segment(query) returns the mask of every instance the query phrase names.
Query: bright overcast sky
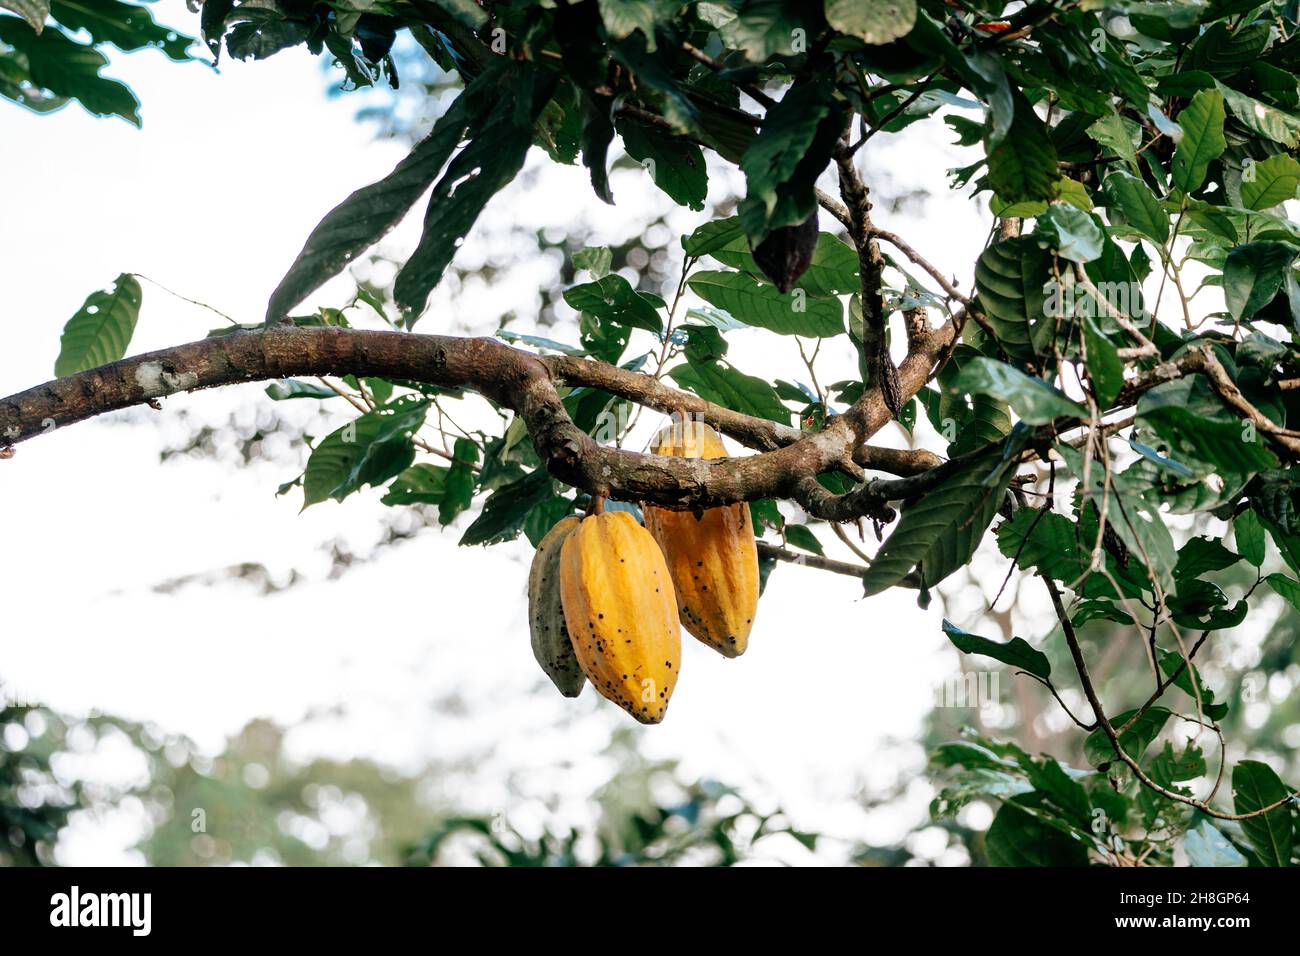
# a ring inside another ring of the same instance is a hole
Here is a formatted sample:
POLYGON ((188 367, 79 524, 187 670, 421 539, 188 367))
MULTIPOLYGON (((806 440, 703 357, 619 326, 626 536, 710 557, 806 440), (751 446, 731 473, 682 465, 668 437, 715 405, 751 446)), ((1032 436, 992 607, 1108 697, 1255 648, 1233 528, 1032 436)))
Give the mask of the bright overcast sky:
MULTIPOLYGON (((409 769, 430 758, 495 751, 460 795, 473 810, 499 808, 507 772, 520 772, 539 789, 584 799, 610 772, 601 748, 625 715, 589 690, 575 702, 532 690, 543 680, 529 651, 523 594, 531 550, 525 541, 490 549, 456 547, 461 528, 433 531, 332 582, 320 545, 339 535, 364 547, 375 535, 382 508, 371 491, 298 514, 299 500, 272 494, 294 472, 268 464, 235 471, 212 461, 157 463, 170 417, 183 407, 215 424, 235 409, 270 405, 258 386, 165 400, 162 412, 137 414, 158 427, 87 423, 25 444, 0 469, 2 519, 0 677, 33 698, 75 713, 97 708, 188 734, 210 752, 254 716, 291 723, 344 704, 342 716, 317 716, 290 737, 295 754, 365 755, 409 769), (298 567, 309 582, 269 598, 238 582, 155 594, 155 583, 248 561, 265 563, 281 579, 298 567), (441 713, 431 705, 455 694, 468 703, 467 716, 441 713)), ((62 326, 88 293, 130 270, 246 321, 259 320, 268 294, 322 214, 351 190, 387 172, 403 151, 354 121, 355 100, 328 100, 318 61, 296 49, 256 64, 174 65, 152 52, 117 57, 111 71, 131 84, 143 102, 144 129, 90 117, 75 105, 46 118, 0 104, 0 167, 7 185, 0 257, 6 308, 0 395, 49 378, 62 326)), ((924 817, 924 787, 888 813, 865 814, 856 792, 918 775, 919 754, 905 764, 887 742, 916 740, 936 683, 957 665, 940 631, 940 602, 922 612, 909 591, 862 599, 854 579, 783 565, 772 575, 746 656, 729 662, 685 635, 684 675, 664 725, 637 729, 647 754, 681 759, 686 776, 712 776, 783 804, 803 827, 852 838, 887 840, 924 817)), ((878 152, 885 197, 926 186, 941 196, 880 219, 966 283, 989 220, 970 200, 946 198, 944 169, 960 163, 941 133, 904 152, 893 142, 878 152)), ((527 332, 536 283, 524 262, 495 289, 436 299, 420 330, 491 333, 502 307, 517 307, 527 332)), ((482 228, 510 217, 561 224, 596 206, 581 168, 549 171, 536 189, 499 196, 482 228)), ((198 338, 222 321, 147 284, 133 353, 198 338)), ((792 342, 757 331, 737 333, 731 354, 745 372, 791 376, 798 358, 792 342)), ((602 214, 616 240, 640 229, 661 199, 635 170, 614 181, 620 207, 602 214)), ((130 821, 79 829, 66 862, 124 863, 137 832, 130 821)), ((159 18, 193 32, 198 19, 170 0, 158 5, 159 18)), ((852 356, 831 356, 829 378, 847 377, 852 356)), ((339 284, 308 304, 338 304, 339 284)), ((681 213, 682 230, 698 225, 700 214, 681 213)), ((389 246, 409 245, 408 227, 389 246)), ((472 234, 463 255, 478 255, 472 234)), ((574 339, 563 327, 544 334, 574 339)))

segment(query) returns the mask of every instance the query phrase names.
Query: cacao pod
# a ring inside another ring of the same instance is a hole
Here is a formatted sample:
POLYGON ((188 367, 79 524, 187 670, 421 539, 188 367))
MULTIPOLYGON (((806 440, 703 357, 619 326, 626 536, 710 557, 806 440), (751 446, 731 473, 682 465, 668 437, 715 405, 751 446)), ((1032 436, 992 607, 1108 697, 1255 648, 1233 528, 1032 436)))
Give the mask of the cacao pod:
POLYGON ((579 517, 567 517, 558 522, 543 538, 539 544, 530 569, 528 584, 528 603, 531 644, 535 659, 563 696, 572 698, 579 695, 586 681, 570 640, 563 611, 560 582, 560 559, 563 542, 580 524, 579 517))
POLYGON ((567 628, 580 666, 597 691, 644 724, 659 723, 663 718, 680 669, 681 648, 677 609, 671 581, 662 553, 652 537, 628 512, 618 511, 589 516, 564 541, 561 554, 560 585, 567 628))
POLYGON ((782 294, 788 292, 809 267, 813 261, 818 238, 818 220, 816 212, 801 224, 774 229, 751 251, 755 262, 782 294))
MULTIPOLYGON (((747 502, 705 510, 699 515, 646 505, 644 509, 646 526, 663 551, 673 582, 682 625, 689 633, 729 658, 745 652, 757 606, 760 580, 756 542, 747 502)), ((720 437, 711 427, 699 422, 676 422, 661 431, 651 449, 655 454, 693 458, 713 458, 728 457, 720 437)))

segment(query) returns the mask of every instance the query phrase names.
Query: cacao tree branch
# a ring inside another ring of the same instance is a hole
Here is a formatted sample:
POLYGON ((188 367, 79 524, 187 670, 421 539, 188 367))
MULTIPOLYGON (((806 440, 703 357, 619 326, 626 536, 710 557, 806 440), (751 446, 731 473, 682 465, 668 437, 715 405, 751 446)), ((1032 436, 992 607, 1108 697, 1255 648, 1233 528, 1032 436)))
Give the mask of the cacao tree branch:
MULTIPOLYGON (((804 434, 785 426, 736 413, 667 387, 646 376, 588 362, 543 359, 491 339, 419 335, 407 333, 281 326, 218 336, 127 359, 62 378, 0 400, 0 447, 6 449, 51 429, 174 394, 239 383, 296 376, 346 375, 386 377, 473 390, 520 415, 542 460, 555 477, 585 491, 683 509, 702 508, 761 498, 792 498, 814 516, 844 518, 846 506, 814 481, 815 476, 860 458, 875 467, 915 470, 929 463, 927 456, 861 446, 861 440, 890 419, 878 395, 867 395, 821 432, 804 434), (725 430, 770 450, 752 456, 708 461, 648 455, 602 446, 572 423, 556 390, 556 380, 587 384, 667 411, 684 410, 704 415, 725 430)), ((923 383, 929 355, 916 354, 907 368, 907 383, 913 391, 923 383)), ((878 500, 858 494, 853 500, 875 509, 878 500)))

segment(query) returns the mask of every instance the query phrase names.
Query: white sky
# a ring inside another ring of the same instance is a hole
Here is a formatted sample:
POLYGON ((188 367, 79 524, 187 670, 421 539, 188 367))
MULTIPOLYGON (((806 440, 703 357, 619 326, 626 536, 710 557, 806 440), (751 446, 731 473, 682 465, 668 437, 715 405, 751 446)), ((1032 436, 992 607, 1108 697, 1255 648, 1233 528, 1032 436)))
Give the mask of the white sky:
MULTIPOLYGON (((296 754, 363 755, 410 769, 428 758, 494 751, 460 796, 475 809, 500 808, 507 774, 581 802, 610 772, 601 750, 623 714, 589 690, 575 702, 528 692, 543 680, 529 652, 523 592, 531 550, 525 541, 490 549, 456 547, 463 526, 432 533, 330 583, 319 544, 336 536, 367 543, 383 508, 370 492, 298 513, 299 499, 272 494, 292 473, 263 465, 234 472, 214 462, 157 463, 168 418, 184 407, 215 423, 242 404, 269 403, 258 385, 166 400, 157 429, 90 422, 25 444, 0 469, 0 676, 29 696, 73 713, 97 708, 185 733, 213 752, 251 717, 267 716, 288 724, 344 705, 342 715, 318 717, 290 737, 296 754), (156 582, 244 561, 262 562, 280 575, 297 566, 315 575, 309 583, 265 599, 239 583, 154 594, 156 582), (430 705, 454 693, 468 702, 468 717, 448 716, 430 705)), ((144 129, 89 117, 75 105, 47 118, 0 105, 0 171, 8 185, 0 241, 0 281, 6 300, 0 395, 49 378, 62 325, 89 293, 123 271, 137 272, 246 321, 258 321, 269 293, 321 215, 351 190, 386 173, 403 152, 353 120, 355 100, 326 100, 317 61, 297 49, 256 64, 174 65, 152 52, 117 58, 110 72, 130 82, 143 102, 144 129)), ((937 681, 957 665, 940 629, 940 601, 920 612, 911 593, 883 594, 864 603, 853 579, 782 565, 772 576, 746 656, 730 662, 684 635, 684 675, 665 724, 637 730, 648 754, 682 759, 685 776, 713 776, 785 805, 801 827, 875 841, 896 837, 924 815, 924 787, 885 813, 864 814, 854 798, 861 789, 917 778, 921 765, 882 750, 889 740, 915 740, 937 681)), ((962 285, 987 231, 987 217, 967 200, 942 198, 880 219, 937 262, 963 264, 962 285)), ((525 264, 493 288, 438 295, 420 330, 490 333, 502 308, 515 305, 527 318, 537 282, 525 264)), ((562 223, 597 205, 579 168, 550 170, 531 192, 498 197, 481 229, 509 218, 562 223)), ((877 180, 893 195, 925 185, 943 196, 944 170, 959 162, 940 136, 904 152, 880 136, 877 180)), ((220 320, 147 284, 133 353, 199 338, 220 320)), ((134 822, 84 824, 62 855, 70 863, 129 863, 134 822)), ((799 375, 794 342, 750 330, 733 337, 732 358, 752 374, 799 375)), ((619 208, 601 213, 613 239, 638 231, 662 198, 634 171, 615 178, 619 208)), ((160 19, 193 31, 197 19, 171 0, 158 5, 160 19)), ((828 356, 823 384, 849 375, 853 362, 848 353, 828 356)), ((408 224, 387 247, 398 251, 414 240, 408 224)), ((339 284, 309 304, 338 304, 339 284)), ((577 335, 561 327, 543 333, 572 341, 577 335)), ((683 231, 703 216, 681 212, 683 231)), ((472 234, 463 256, 480 255, 472 234)))

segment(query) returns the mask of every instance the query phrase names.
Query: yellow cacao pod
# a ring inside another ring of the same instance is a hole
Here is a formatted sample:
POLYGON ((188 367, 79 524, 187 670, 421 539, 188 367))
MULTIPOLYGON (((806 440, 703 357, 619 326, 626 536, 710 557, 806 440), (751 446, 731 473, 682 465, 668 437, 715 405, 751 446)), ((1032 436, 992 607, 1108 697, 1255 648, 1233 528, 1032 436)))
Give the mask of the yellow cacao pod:
MULTIPOLYGON (((745 652, 757 607, 759 591, 759 571, 756 543, 747 502, 705 510, 699 515, 647 505, 644 509, 646 526, 663 551, 674 586, 681 622, 689 633, 728 657, 736 657, 745 652)), ((676 421, 661 431, 651 449, 655 454, 694 458, 728 457, 719 435, 705 423, 676 421)))
POLYGON ((677 610, 672 585, 662 553, 652 537, 625 511, 588 516, 564 541, 561 554, 560 585, 567 628, 581 669, 597 690, 642 723, 653 724, 662 721, 680 670, 681 652, 677 610))
POLYGON ((561 520, 545 535, 539 544, 530 569, 528 584, 528 603, 531 644, 535 659, 563 696, 572 698, 579 695, 586 681, 571 642, 564 617, 560 583, 560 561, 563 542, 578 527, 581 518, 569 517, 561 520))

